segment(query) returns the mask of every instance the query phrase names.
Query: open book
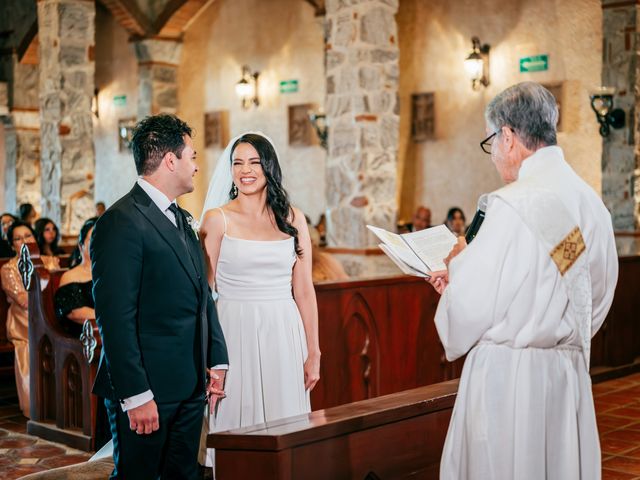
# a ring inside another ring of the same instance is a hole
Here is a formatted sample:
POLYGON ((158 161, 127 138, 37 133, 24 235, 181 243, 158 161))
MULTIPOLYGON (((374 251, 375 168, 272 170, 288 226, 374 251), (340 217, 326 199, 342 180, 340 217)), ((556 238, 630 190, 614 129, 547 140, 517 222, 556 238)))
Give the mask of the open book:
POLYGON ((448 255, 457 241, 456 237, 445 225, 441 225, 416 232, 397 234, 367 224, 368 229, 378 237, 382 242, 379 246, 400 269, 405 274, 429 278, 432 271, 444 270, 447 268, 443 261, 448 255))

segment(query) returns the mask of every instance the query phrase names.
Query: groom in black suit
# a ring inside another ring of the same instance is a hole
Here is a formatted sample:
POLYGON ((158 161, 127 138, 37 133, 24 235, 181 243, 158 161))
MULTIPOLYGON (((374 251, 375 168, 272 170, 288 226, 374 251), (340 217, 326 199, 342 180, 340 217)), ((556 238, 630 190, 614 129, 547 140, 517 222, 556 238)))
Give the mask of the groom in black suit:
POLYGON ((98 220, 92 236, 91 253, 95 308, 103 344, 101 358, 93 392, 105 398, 114 445, 114 470, 111 478, 139 480, 144 479, 192 479, 198 477, 197 457, 205 403, 205 392, 215 397, 223 397, 222 387, 228 360, 225 342, 208 286, 206 266, 192 217, 175 204, 176 197, 194 190, 193 177, 197 171, 190 127, 172 114, 144 118, 135 129, 132 142, 133 154, 139 178, 133 189, 116 203, 98 220))

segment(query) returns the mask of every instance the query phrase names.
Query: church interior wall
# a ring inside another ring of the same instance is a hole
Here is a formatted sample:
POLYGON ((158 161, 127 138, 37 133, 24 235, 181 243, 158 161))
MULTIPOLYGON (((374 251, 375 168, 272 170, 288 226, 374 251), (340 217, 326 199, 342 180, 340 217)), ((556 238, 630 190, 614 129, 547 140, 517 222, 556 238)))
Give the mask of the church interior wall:
POLYGON ((98 117, 94 117, 94 140, 96 160, 95 201, 104 201, 108 207, 129 190, 137 177, 131 152, 126 148, 120 151, 118 133, 118 121, 137 118, 137 62, 133 48, 129 40, 129 34, 120 26, 106 9, 96 3, 95 84, 98 89, 98 117))
POLYGON ((283 173, 285 187, 289 193, 292 203, 316 221, 325 208, 325 150, 317 144, 306 146, 289 146, 288 106, 309 104, 320 107, 324 104, 325 91, 323 17, 314 17, 314 10, 307 2, 284 0, 236 0, 214 2, 197 17, 185 31, 182 59, 179 69, 179 115, 195 128, 194 141, 201 167, 197 175, 195 192, 184 197, 181 203, 196 216, 200 214, 210 177, 222 152, 224 141, 218 146, 205 147, 204 116, 207 112, 225 112, 227 119, 226 137, 231 138, 247 130, 259 130, 271 137, 276 144, 283 173), (235 92, 235 84, 240 80, 242 65, 247 65, 254 71, 259 71, 259 106, 244 110, 235 92), (298 93, 279 93, 279 83, 284 80, 298 80, 298 93))
POLYGON ((602 140, 598 133, 598 126, 589 103, 589 89, 601 84, 602 48, 602 8, 599 0, 515 0, 508 2, 496 0, 429 0, 401 0, 397 17, 400 49, 400 85, 401 119, 399 152, 400 218, 409 219, 418 203, 432 207, 434 224, 443 221, 449 206, 460 206, 471 220, 478 196, 502 185, 489 157, 481 151, 478 143, 486 137, 483 113, 486 104, 503 89, 514 83, 529 80, 547 84, 563 84, 561 131, 557 138, 569 163, 596 191, 600 192, 602 140), (435 92, 435 139, 419 143, 411 142, 411 93, 435 92), (490 86, 474 92, 462 62, 470 52, 473 35, 490 44, 490 86), (519 57, 546 53, 549 59, 547 72, 519 73, 519 57))

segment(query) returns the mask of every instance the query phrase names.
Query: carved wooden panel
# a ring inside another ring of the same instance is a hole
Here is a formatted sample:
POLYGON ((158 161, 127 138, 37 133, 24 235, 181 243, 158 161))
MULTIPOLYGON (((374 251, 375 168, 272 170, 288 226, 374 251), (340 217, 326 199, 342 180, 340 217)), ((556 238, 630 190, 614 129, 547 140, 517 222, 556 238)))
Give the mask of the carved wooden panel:
POLYGON ((379 357, 379 345, 374 316, 362 294, 356 293, 351 299, 344 314, 343 334, 342 338, 345 343, 347 360, 346 367, 349 379, 348 387, 353 401, 368 399, 379 395, 379 376, 380 372, 379 357))
POLYGON ((63 371, 63 382, 64 424, 65 428, 76 428, 81 429, 83 425, 83 392, 81 370, 80 366, 74 355, 69 355, 66 360, 63 371))
MULTIPOLYGON (((49 338, 44 336, 39 347, 40 369, 40 392, 39 417, 44 420, 54 421, 56 416, 56 402, 55 367, 55 358, 53 346, 49 338)), ((37 392, 32 392, 32 394, 37 394, 37 392)))

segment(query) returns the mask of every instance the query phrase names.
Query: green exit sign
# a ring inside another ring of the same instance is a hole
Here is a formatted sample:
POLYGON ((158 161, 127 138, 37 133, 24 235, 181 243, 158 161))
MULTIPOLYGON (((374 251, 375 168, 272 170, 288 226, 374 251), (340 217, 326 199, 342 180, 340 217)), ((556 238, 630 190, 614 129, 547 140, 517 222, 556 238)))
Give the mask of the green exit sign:
POLYGON ((284 94, 287 93, 293 93, 298 92, 299 88, 298 80, 283 80, 285 81, 280 81, 280 93, 284 94))
POLYGON ((126 95, 119 95, 113 97, 113 102, 115 106, 126 106, 127 100, 127 99, 126 95))
POLYGON ((544 55, 539 55, 520 58, 519 63, 519 68, 521 73, 535 72, 544 71, 548 70, 548 54, 542 54, 544 55))

